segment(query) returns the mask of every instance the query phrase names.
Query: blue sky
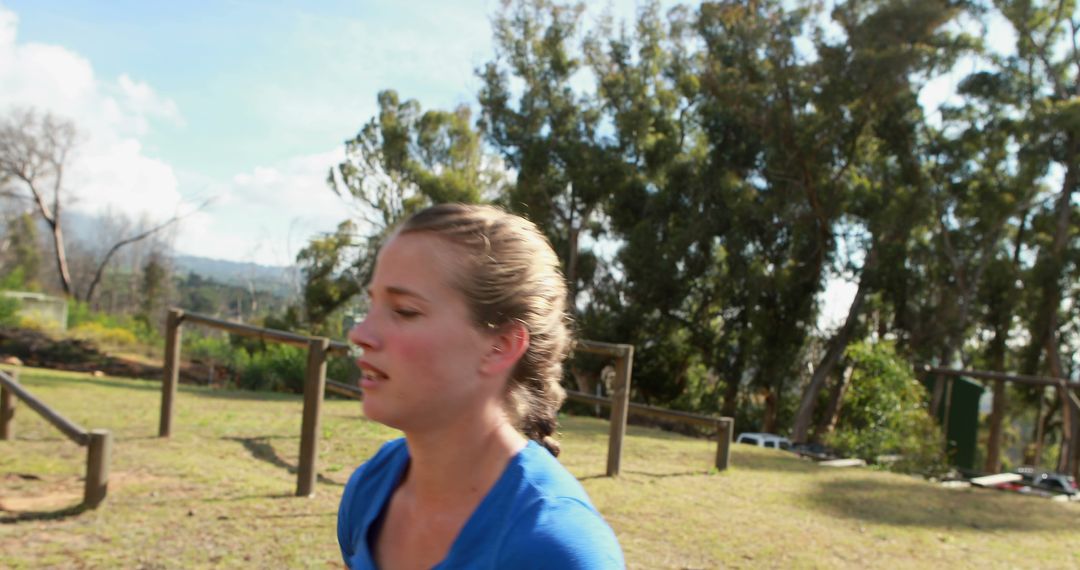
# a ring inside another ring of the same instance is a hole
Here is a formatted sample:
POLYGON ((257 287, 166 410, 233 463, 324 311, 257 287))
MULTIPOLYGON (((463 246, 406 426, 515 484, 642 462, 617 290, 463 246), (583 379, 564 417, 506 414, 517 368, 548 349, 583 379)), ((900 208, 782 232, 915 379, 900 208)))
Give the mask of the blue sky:
MULTIPOLYGON (((78 208, 91 213, 120 211, 137 218, 165 218, 210 196, 217 198, 209 209, 186 220, 175 242, 178 252, 270 264, 288 264, 311 235, 332 229, 349 214, 324 183, 328 168, 340 159, 342 143, 374 115, 378 90, 392 88, 427 107, 449 108, 474 101, 479 82, 472 71, 492 56, 489 16, 500 6, 496 0, 461 2, 257 2, 242 0, 219 2, 70 2, 0 0, 0 110, 16 106, 33 106, 74 120, 84 136, 78 166, 68 185, 78 208)), ((627 14, 633 14, 633 2, 625 2, 627 14)))
POLYGON ((106 79, 126 74, 148 84, 157 92, 175 102, 183 118, 183 125, 163 125, 150 131, 143 140, 148 153, 167 158, 173 166, 211 176, 229 176, 243 170, 327 148, 345 139, 373 114, 376 91, 389 86, 430 106, 449 106, 470 101, 478 84, 470 72, 492 52, 487 16, 498 4, 494 2, 417 2, 348 2, 109 2, 6 1, 2 4, 17 13, 19 41, 61 45, 89 59, 96 74, 106 79))
MULTIPOLYGON (((501 4, 499 0, 393 2, 384 0, 302 2, 237 0, 183 2, 0 0, 0 112, 16 106, 30 106, 74 120, 84 139, 68 185, 76 208, 91 214, 113 211, 148 221, 190 210, 205 198, 214 197, 211 207, 183 221, 174 244, 180 253, 279 265, 292 264, 297 252, 313 234, 331 231, 349 212, 325 185, 327 170, 341 159, 343 146, 376 111, 376 94, 391 87, 405 98, 416 98, 424 108, 449 108, 474 103, 480 84, 473 71, 493 57, 490 20, 501 4)), ((633 18, 636 0, 613 0, 593 5, 585 18, 594 20, 606 6, 619 18, 633 18)))

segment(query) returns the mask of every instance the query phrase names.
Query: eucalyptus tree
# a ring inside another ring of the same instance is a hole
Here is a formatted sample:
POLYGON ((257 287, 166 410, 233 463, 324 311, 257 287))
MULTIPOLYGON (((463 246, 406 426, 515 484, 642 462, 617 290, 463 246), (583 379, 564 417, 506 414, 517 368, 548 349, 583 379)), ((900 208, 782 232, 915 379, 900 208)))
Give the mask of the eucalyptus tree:
POLYGON ((624 184, 629 172, 612 148, 595 95, 589 89, 575 87, 587 76, 582 53, 584 4, 563 4, 546 0, 524 0, 506 5, 493 19, 496 57, 477 71, 483 83, 478 97, 481 109, 480 126, 486 138, 517 177, 501 201, 511 210, 524 215, 543 228, 564 263, 572 309, 577 307, 578 289, 590 279, 595 257, 581 242, 583 235, 600 236, 602 215, 606 200, 624 184))
POLYGON ((321 326, 329 315, 352 299, 370 278, 375 256, 388 231, 410 214, 429 205, 442 202, 478 203, 490 199, 502 190, 503 176, 496 162, 484 150, 480 134, 472 124, 472 114, 468 106, 462 105, 453 111, 423 110, 416 100, 402 100, 394 90, 384 90, 378 94, 378 113, 361 128, 357 135, 345 142, 345 159, 330 169, 327 179, 329 188, 349 204, 352 216, 341 223, 335 232, 313 238, 297 257, 304 276, 303 293, 306 317, 311 325, 321 326))
POLYGON ((861 245, 863 261, 857 272, 859 285, 844 323, 831 338, 803 393, 792 431, 793 441, 807 440, 816 402, 848 345, 853 340, 867 294, 876 286, 883 260, 895 263, 904 243, 926 214, 927 184, 922 160, 925 141, 925 120, 917 98, 924 82, 951 67, 958 55, 969 47, 970 40, 949 30, 947 26, 961 12, 957 5, 939 0, 902 0, 871 3, 850 2, 836 6, 832 17, 844 30, 845 40, 833 42, 819 38, 817 44, 822 74, 820 105, 825 106, 846 131, 836 138, 840 148, 850 148, 837 172, 846 223, 861 227, 866 238, 861 245))

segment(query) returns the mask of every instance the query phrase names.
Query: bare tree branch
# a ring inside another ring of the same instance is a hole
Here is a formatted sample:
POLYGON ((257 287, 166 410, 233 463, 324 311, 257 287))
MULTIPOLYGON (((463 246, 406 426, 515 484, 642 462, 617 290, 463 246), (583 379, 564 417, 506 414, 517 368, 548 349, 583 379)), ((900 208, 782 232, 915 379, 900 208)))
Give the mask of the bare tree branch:
POLYGON ((183 214, 177 214, 157 225, 142 232, 116 242, 107 252, 97 268, 93 279, 88 287, 83 300, 87 302, 91 301, 97 286, 101 280, 105 269, 114 254, 123 247, 147 238, 192 215, 206 208, 214 199, 213 198, 205 200, 192 210, 183 214))

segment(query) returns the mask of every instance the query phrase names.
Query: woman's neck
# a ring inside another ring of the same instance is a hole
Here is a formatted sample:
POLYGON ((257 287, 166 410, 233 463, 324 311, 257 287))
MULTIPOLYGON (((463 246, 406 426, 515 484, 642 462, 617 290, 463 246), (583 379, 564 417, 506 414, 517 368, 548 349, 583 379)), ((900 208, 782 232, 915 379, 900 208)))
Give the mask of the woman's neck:
POLYGON ((495 413, 462 414, 456 424, 421 433, 406 433, 410 456, 410 466, 400 489, 412 495, 419 503, 433 505, 472 500, 484 496, 497 481, 511 459, 524 448, 528 441, 508 422, 501 410, 495 413))

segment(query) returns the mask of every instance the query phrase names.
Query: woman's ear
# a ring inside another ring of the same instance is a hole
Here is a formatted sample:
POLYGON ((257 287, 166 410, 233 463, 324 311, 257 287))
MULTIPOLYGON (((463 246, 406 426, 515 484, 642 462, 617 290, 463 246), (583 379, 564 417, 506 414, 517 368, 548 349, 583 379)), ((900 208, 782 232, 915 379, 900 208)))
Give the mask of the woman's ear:
POLYGON ((529 332, 525 325, 517 321, 513 321, 501 327, 494 334, 488 335, 492 345, 485 356, 481 366, 481 371, 493 375, 499 375, 511 371, 527 350, 529 346, 529 332))

